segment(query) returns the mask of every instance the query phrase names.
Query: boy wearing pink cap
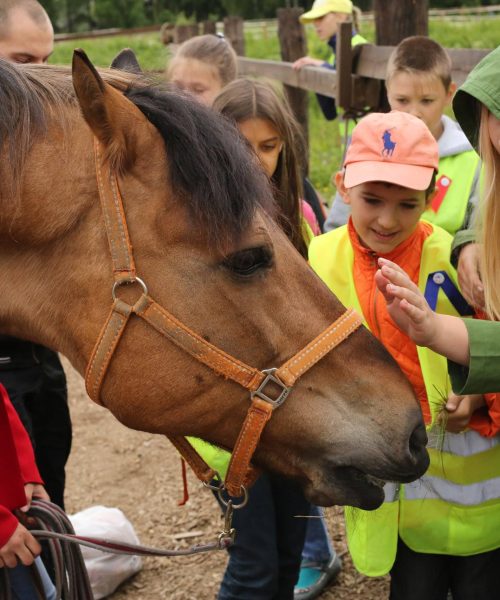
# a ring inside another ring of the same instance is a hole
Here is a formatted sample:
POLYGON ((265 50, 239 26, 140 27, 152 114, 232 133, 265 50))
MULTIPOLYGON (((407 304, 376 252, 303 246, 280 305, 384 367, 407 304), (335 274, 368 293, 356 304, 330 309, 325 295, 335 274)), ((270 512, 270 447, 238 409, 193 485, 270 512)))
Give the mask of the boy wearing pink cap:
POLYGON ((403 485, 386 483, 384 504, 372 513, 346 507, 346 525, 349 548, 356 568, 365 575, 376 576, 391 573, 391 600, 446 600, 449 590, 457 600, 491 599, 499 596, 500 530, 492 524, 500 522, 500 480, 496 469, 500 440, 500 402, 496 394, 468 396, 459 399, 451 394, 445 359, 425 348, 417 347, 392 321, 375 282, 378 257, 387 258, 401 266, 424 293, 432 309, 448 315, 471 314, 470 309, 458 290, 455 272, 449 261, 452 238, 444 229, 419 219, 433 198, 438 161, 438 145, 426 125, 418 118, 406 113, 394 111, 387 114, 374 113, 364 118, 355 128, 342 171, 336 175, 337 189, 352 209, 349 223, 312 241, 309 252, 310 264, 340 300, 363 314, 366 325, 385 346, 412 384, 428 428, 430 467, 421 480, 403 485))

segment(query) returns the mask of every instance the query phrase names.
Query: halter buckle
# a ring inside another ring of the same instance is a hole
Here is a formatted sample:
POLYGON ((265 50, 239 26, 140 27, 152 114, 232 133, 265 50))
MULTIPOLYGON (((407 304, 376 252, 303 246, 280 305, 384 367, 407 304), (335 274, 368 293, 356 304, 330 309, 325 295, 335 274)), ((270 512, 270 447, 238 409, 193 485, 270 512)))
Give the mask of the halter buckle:
POLYGON ((256 390, 250 393, 251 399, 257 396, 259 398, 269 403, 273 406, 273 409, 278 408, 286 399, 292 388, 287 386, 276 376, 277 368, 273 368, 269 369, 265 369, 261 372, 267 375, 256 390), (266 394, 263 390, 270 382, 281 389, 281 391, 277 397, 273 398, 266 394))

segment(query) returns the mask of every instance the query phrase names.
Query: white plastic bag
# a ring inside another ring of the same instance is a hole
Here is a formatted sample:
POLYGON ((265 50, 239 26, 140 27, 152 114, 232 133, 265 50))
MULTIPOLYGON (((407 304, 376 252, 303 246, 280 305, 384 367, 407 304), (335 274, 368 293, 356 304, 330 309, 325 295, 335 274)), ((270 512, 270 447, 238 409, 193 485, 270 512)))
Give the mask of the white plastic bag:
MULTIPOLYGON (((121 583, 142 569, 142 562, 139 556, 119 555, 104 552, 83 546, 80 546, 88 573, 95 600, 99 600, 114 592, 121 583)), ((92 506, 69 517, 77 535, 97 537, 112 541, 138 544, 139 540, 132 526, 120 509, 101 506, 92 506)))

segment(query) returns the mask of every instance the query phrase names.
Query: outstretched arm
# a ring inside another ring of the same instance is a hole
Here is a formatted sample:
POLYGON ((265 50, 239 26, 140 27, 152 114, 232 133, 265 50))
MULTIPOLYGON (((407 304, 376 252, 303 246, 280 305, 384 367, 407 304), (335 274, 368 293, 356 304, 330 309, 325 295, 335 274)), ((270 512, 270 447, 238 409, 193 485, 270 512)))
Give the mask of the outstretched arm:
POLYGON ((399 266, 385 259, 379 258, 379 269, 375 277, 377 285, 386 300, 389 314, 401 330, 407 334, 417 345, 426 346, 438 353, 459 364, 469 365, 469 342, 467 330, 462 320, 458 318, 433 312, 419 289, 399 266))

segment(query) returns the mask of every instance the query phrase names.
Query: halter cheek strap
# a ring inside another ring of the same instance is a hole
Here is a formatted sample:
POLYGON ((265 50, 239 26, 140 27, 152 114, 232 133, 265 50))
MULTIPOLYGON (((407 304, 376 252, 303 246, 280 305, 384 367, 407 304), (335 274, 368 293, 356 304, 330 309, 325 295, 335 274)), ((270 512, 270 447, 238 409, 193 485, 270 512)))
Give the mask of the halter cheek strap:
MULTIPOLYGON (((352 310, 348 310, 316 338, 279 368, 274 368, 261 371, 244 363, 208 342, 177 319, 149 295, 146 284, 137 276, 123 204, 116 176, 103 160, 99 144, 96 140, 94 146, 98 188, 112 260, 114 281, 112 292, 113 301, 109 315, 101 331, 90 358, 86 372, 86 385, 89 396, 96 402, 101 404, 101 389, 108 369, 124 331, 132 315, 139 317, 176 345, 226 379, 230 379, 249 390, 251 403, 233 451, 224 485, 230 496, 241 496, 256 477, 257 471, 251 467, 250 462, 264 428, 273 413, 286 399, 298 378, 360 326, 362 321, 359 315, 352 310), (117 288, 133 283, 141 287, 141 292, 136 302, 131 306, 117 297, 117 288)), ((216 475, 183 436, 168 436, 200 480, 208 484, 216 475)))

